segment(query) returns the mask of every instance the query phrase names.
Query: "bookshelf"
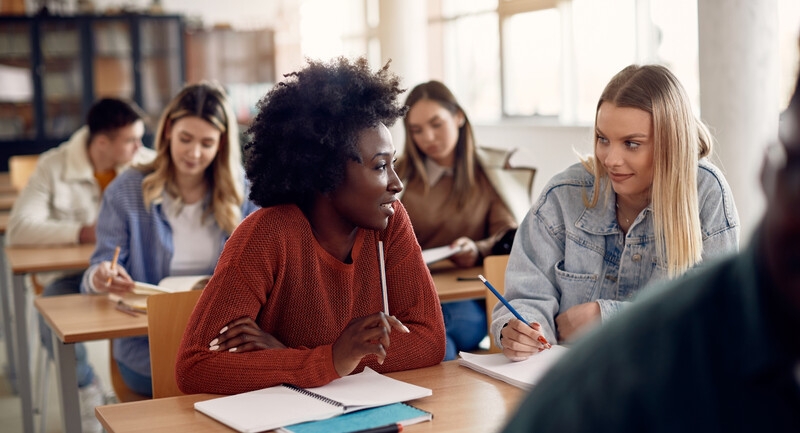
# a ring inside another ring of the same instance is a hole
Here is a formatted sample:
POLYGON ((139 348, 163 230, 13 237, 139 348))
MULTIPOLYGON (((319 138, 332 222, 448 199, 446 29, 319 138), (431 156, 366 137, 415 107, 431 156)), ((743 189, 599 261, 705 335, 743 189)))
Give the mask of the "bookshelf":
POLYGON ((214 80, 220 83, 226 88, 238 120, 240 124, 248 125, 255 114, 255 104, 276 83, 275 32, 270 29, 248 30, 243 31, 226 28, 215 28, 211 29, 191 29, 186 32, 186 45, 187 77, 189 82, 196 82, 202 80, 214 80))
POLYGON ((132 14, 126 15, 24 16, 0 16, 0 171, 6 171, 8 157, 17 154, 38 154, 64 141, 83 124, 88 109, 96 99, 109 96, 129 98, 137 102, 155 123, 168 101, 181 89, 186 73, 183 44, 183 20, 181 16, 132 14))

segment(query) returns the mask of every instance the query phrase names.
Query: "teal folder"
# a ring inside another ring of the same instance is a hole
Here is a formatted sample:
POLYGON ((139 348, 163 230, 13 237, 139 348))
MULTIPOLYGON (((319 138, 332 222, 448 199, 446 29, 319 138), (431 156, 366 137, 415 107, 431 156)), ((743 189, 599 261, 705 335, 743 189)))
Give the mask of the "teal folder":
POLYGON ((349 413, 328 419, 297 424, 284 427, 279 431, 295 433, 348 433, 395 423, 399 423, 403 425, 409 425, 429 420, 433 417, 431 413, 416 408, 403 403, 396 403, 390 405, 377 407, 349 413))

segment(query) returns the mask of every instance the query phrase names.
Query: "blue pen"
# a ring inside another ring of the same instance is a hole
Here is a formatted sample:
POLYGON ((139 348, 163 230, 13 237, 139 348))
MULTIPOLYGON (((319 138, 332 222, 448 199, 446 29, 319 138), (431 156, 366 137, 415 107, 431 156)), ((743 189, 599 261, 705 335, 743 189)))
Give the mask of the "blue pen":
MULTIPOLYGON (((528 323, 510 304, 482 275, 478 275, 479 278, 490 290, 518 319, 524 323, 528 323)), ((540 343, 550 345, 544 337, 540 336, 539 341, 540 343)))
POLYGON ((520 320, 525 323, 528 323, 510 304, 491 284, 487 281, 483 275, 478 275, 478 277, 504 305, 520 320))

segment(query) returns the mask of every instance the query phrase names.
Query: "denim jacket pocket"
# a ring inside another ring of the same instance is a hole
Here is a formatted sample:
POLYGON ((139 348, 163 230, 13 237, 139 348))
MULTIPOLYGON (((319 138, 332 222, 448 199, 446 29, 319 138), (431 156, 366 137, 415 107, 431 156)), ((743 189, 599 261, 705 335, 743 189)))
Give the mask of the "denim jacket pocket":
POLYGON ((560 291, 561 297, 559 309, 562 312, 572 306, 588 302, 592 300, 597 290, 598 278, 597 274, 588 274, 569 272, 564 269, 564 259, 555 264, 555 279, 560 291))
POLYGON ((666 280, 668 276, 668 269, 667 265, 662 261, 664 260, 654 259, 652 263, 652 268, 651 275, 646 280, 648 283, 662 280, 666 280))

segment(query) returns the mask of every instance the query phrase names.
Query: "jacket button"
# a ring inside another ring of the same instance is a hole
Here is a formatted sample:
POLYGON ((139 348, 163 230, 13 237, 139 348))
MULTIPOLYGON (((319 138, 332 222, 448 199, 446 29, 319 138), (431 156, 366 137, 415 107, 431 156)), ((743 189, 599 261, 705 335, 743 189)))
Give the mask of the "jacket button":
POLYGON ((640 254, 635 254, 632 256, 632 260, 633 262, 637 262, 641 261, 641 257, 642 258, 640 254))

